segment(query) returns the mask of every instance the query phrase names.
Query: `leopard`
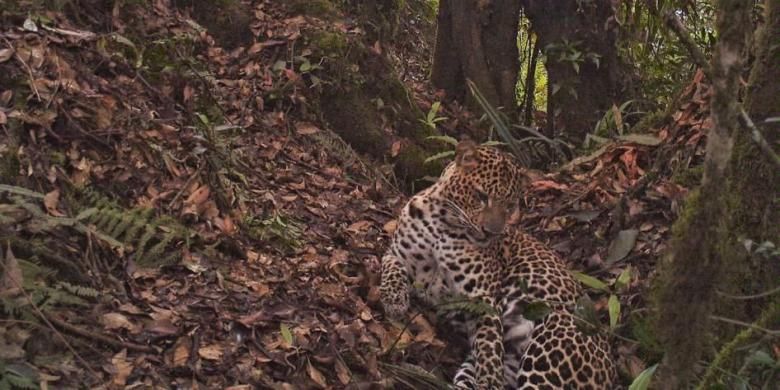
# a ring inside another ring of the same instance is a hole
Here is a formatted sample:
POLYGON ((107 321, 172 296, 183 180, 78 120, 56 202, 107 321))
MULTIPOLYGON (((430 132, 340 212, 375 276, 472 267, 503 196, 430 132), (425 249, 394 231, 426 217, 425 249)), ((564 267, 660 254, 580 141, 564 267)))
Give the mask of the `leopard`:
POLYGON ((491 146, 478 145, 471 141, 461 141, 456 147, 454 161, 448 165, 434 184, 411 197, 401 210, 390 244, 382 259, 380 291, 381 301, 387 316, 398 319, 408 314, 412 294, 431 304, 440 303, 455 294, 483 302, 491 309, 472 315, 467 323, 470 351, 452 379, 456 388, 500 389, 549 389, 560 388, 611 389, 616 378, 616 371, 609 343, 601 333, 582 331, 572 310, 584 291, 559 256, 540 241, 508 222, 518 210, 524 189, 529 185, 532 175, 509 154, 491 146), (524 316, 525 309, 534 302, 541 302, 551 310, 542 319, 529 319, 524 316))

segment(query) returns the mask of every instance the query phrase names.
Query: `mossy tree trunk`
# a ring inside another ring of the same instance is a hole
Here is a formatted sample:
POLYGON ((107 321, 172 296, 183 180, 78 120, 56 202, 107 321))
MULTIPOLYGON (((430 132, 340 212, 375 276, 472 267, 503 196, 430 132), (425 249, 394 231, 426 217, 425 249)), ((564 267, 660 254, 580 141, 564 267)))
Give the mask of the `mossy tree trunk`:
POLYGON ((517 42, 520 0, 496 0, 489 2, 474 0, 440 0, 437 32, 432 71, 432 82, 436 87, 444 90, 449 98, 472 104, 467 92, 466 79, 471 79, 490 103, 496 107, 502 107, 506 113, 514 113, 517 107, 515 90, 519 68, 519 57, 517 42))
MULTIPOLYGON (((676 224, 669 258, 661 266, 660 288, 657 295, 659 330, 667 351, 662 381, 665 388, 676 388, 693 374, 695 365, 704 355, 709 336, 730 337, 738 330, 713 324, 710 320, 713 314, 735 316, 744 322, 753 322, 771 302, 761 300, 735 301, 720 297, 718 291, 748 295, 777 287, 780 276, 780 264, 757 255, 751 256, 745 249, 744 240, 780 242, 780 171, 751 138, 750 133, 738 124, 739 106, 737 100, 741 59, 747 58, 743 46, 752 28, 750 17, 753 2, 744 0, 721 0, 718 5, 718 26, 720 38, 712 63, 713 100, 711 106, 714 128, 709 134, 704 176, 701 187, 689 199, 684 216, 676 224)), ((755 40, 755 58, 747 92, 746 109, 756 123, 763 123, 766 118, 780 115, 780 84, 777 79, 780 69, 780 4, 776 1, 766 2, 766 24, 755 40)), ((776 123, 763 125, 762 132, 770 145, 776 145, 780 137, 780 128, 776 123)))
POLYGON ((546 55, 545 64, 551 88, 547 110, 547 133, 560 134, 575 142, 582 141, 595 124, 614 103, 618 104, 631 98, 628 86, 632 84, 626 67, 617 54, 617 23, 612 1, 607 0, 583 1, 566 0, 558 1, 522 0, 522 9, 531 22, 531 28, 537 34, 538 46, 546 55))

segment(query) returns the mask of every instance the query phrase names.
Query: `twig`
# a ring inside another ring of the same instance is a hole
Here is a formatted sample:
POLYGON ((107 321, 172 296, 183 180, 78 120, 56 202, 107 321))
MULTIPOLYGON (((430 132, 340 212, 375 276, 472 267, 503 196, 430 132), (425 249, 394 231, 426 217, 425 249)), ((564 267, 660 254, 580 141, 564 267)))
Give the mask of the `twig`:
POLYGON ((776 288, 760 293, 753 295, 733 295, 725 293, 720 291, 716 291, 717 294, 724 297, 732 299, 741 300, 749 300, 761 298, 769 296, 774 294, 780 292, 780 287, 776 287, 776 288))
POLYGON ((739 119, 740 123, 746 130, 750 131, 751 137, 753 140, 769 159, 779 167, 780 167, 780 156, 777 155, 750 118, 743 107, 740 107, 739 119))
POLYGON ((194 179, 194 178, 198 176, 202 169, 204 165, 201 160, 198 166, 197 170, 192 174, 181 188, 180 190, 169 203, 168 209, 172 209, 173 205, 183 193, 189 186, 194 179))
POLYGON ((768 329, 754 323, 749 323, 725 317, 714 315, 710 315, 710 319, 727 323, 741 326, 755 330, 763 332, 769 335, 776 336, 780 336, 780 330, 768 329))
POLYGON ((50 313, 50 318, 52 323, 65 330, 76 335, 90 339, 118 348, 125 348, 133 351, 147 353, 157 353, 156 349, 152 347, 129 342, 120 341, 103 334, 86 330, 71 324, 60 318, 50 313))
POLYGON ((762 313, 760 318, 756 322, 739 333, 730 341, 726 345, 722 347, 713 361, 708 367, 702 379, 698 385, 697 390, 701 390, 708 389, 720 367, 725 365, 735 352, 738 347, 753 336, 756 330, 763 329, 762 325, 776 318, 780 310, 780 300, 776 300, 773 304, 762 313))
POLYGON ((417 311, 417 313, 409 320, 404 324, 404 326, 398 336, 397 336, 392 344, 388 350, 387 354, 390 354, 395 348, 397 344, 400 340, 404 333, 415 319, 423 313, 419 311, 417 311))
POLYGON ((15 54, 15 58, 21 63, 27 72, 29 77, 30 88, 32 89, 35 94, 38 101, 42 103, 42 100, 38 90, 35 85, 34 78, 31 67, 23 60, 9 40, 3 36, 2 38, 9 47, 15 54))

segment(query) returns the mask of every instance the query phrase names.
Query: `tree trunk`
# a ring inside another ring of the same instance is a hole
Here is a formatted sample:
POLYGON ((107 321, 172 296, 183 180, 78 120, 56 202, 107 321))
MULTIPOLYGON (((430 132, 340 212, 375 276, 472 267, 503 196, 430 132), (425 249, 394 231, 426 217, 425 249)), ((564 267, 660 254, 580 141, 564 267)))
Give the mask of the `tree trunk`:
POLYGON ((471 79, 490 103, 496 107, 502 107, 506 113, 514 113, 516 109, 515 91, 519 66, 517 43, 517 31, 519 20, 519 0, 494 0, 490 2, 474 0, 441 0, 438 16, 438 24, 431 79, 433 85, 445 91, 448 97, 471 105, 472 101, 467 95, 466 79, 471 79))
POLYGON ((625 69, 617 54, 615 14, 611 0, 596 0, 588 2, 569 0, 562 1, 522 0, 523 10, 531 22, 533 31, 536 33, 539 45, 546 55, 545 65, 552 93, 548 97, 548 134, 561 134, 573 142, 581 142, 607 110, 615 103, 630 99, 627 92, 630 82, 625 69), (575 60, 571 55, 580 55, 575 60))
MULTIPOLYGON (((722 339, 730 337, 739 330, 709 323, 712 314, 734 317, 744 322, 752 322, 771 305, 771 297, 746 301, 724 300, 717 295, 718 290, 733 294, 749 295, 775 288, 780 277, 780 266, 777 261, 751 254, 745 250, 744 240, 777 242, 780 235, 780 206, 780 171, 751 138, 750 133, 739 125, 737 119, 740 108, 737 102, 741 58, 746 58, 742 47, 751 28, 750 13, 754 2, 743 0, 723 0, 719 2, 718 27, 721 37, 713 57, 712 73, 714 92, 712 104, 713 130, 709 133, 702 186, 686 204, 686 212, 676 224, 668 262, 662 263, 660 285, 657 297, 659 330, 667 350, 664 367, 663 388, 680 388, 667 375, 682 381, 691 377, 695 363, 701 358, 712 335, 722 339)), ((766 2, 766 24, 756 40, 755 59, 748 84, 746 109, 756 124, 780 113, 780 83, 776 80, 780 70, 780 48, 776 44, 780 39, 780 2, 766 2)), ((763 125, 762 133, 770 145, 776 145, 780 138, 780 128, 776 123, 763 125)), ((723 365, 729 358, 718 355, 717 363, 723 365)), ((779 323, 780 319, 770 319, 770 325, 779 323)), ((699 388, 710 388, 704 382, 699 388)), ((709 374, 704 381, 713 380, 709 374)))

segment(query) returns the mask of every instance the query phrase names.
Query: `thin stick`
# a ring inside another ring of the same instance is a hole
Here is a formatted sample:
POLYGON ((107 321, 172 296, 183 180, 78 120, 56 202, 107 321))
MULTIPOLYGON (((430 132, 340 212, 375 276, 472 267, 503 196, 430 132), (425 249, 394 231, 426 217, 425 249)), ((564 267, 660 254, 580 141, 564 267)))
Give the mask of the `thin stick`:
POLYGON ((31 67, 23 60, 14 47, 8 40, 7 38, 3 37, 3 39, 10 49, 14 51, 15 57, 23 66, 27 72, 29 77, 30 88, 32 89, 35 94, 38 101, 41 102, 43 101, 40 96, 39 92, 34 82, 34 76, 31 67))
POLYGON ((768 329, 758 325, 737 320, 715 315, 710 315, 711 319, 731 324, 737 325, 756 330, 763 332, 769 335, 776 336, 780 336, 780 330, 768 329))
POLYGON ((780 287, 776 287, 776 288, 760 293, 753 295, 733 295, 721 292, 722 291, 715 291, 720 295, 727 298, 739 300, 749 300, 761 298, 769 296, 774 294, 780 292, 780 287))

